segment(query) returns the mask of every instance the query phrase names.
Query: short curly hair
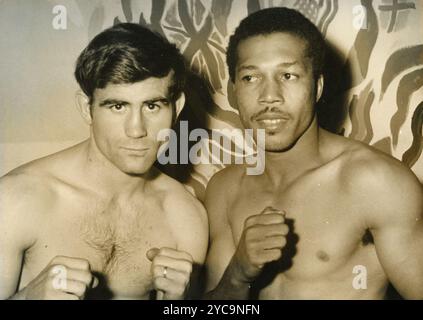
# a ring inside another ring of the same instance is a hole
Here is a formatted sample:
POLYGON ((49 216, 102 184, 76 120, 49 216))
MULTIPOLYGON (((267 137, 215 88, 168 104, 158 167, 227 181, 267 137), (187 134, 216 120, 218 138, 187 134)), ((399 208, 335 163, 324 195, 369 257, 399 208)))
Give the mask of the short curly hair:
POLYGON ((258 11, 250 15, 243 19, 229 40, 226 57, 230 78, 234 83, 236 67, 238 56, 237 50, 240 42, 254 36, 270 34, 280 32, 288 33, 299 37, 307 42, 307 55, 312 59, 313 73, 316 80, 323 72, 323 68, 325 57, 325 42, 322 35, 315 25, 299 12, 295 10, 283 7, 275 7, 258 11))

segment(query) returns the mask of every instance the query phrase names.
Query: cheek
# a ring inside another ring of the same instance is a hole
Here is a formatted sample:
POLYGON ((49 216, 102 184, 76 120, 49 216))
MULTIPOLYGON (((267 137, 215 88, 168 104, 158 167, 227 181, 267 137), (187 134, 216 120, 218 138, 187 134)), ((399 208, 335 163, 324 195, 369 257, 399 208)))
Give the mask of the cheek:
POLYGON ((163 113, 157 116, 149 117, 146 121, 146 128, 151 139, 155 141, 157 140, 157 136, 160 131, 166 129, 170 129, 172 125, 172 112, 163 112, 163 113))

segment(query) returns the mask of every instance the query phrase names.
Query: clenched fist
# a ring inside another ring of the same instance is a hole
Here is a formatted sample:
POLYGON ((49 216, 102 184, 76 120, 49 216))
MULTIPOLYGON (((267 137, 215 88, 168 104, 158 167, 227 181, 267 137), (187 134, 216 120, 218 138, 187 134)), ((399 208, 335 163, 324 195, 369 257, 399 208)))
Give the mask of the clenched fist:
POLYGON ((151 270, 154 281, 154 287, 157 292, 157 299, 173 300, 184 299, 186 293, 189 285, 190 278, 192 271, 193 259, 190 254, 183 251, 179 251, 175 249, 163 247, 159 249, 157 248, 150 249, 147 253, 147 258, 152 261, 151 270))
POLYGON ((85 259, 61 256, 56 256, 38 276, 25 287, 25 299, 34 300, 77 300, 84 299, 87 290, 98 285, 98 280, 92 275, 89 262, 85 259))
POLYGON ((289 228, 285 223, 285 213, 271 207, 266 207, 260 214, 251 216, 246 219, 244 225, 244 229, 242 234, 235 254, 233 258, 236 267, 238 280, 242 282, 252 282, 260 273, 265 264, 280 259, 282 254, 282 250, 286 244, 286 236, 289 232, 289 228))

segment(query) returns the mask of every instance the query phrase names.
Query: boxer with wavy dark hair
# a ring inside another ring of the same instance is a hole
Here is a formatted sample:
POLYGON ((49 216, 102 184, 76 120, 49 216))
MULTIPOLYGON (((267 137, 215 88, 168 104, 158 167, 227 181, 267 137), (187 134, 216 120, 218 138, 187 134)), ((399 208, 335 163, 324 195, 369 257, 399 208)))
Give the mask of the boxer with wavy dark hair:
POLYGON ((171 128, 184 104, 184 89, 185 70, 183 57, 175 46, 159 35, 139 25, 127 23, 114 26, 98 34, 82 52, 77 61, 75 75, 81 89, 77 94, 77 104, 82 117, 90 129, 90 137, 85 141, 70 148, 21 166, 0 179, 0 299, 81 299, 88 298, 147 299, 155 296, 159 299, 181 299, 192 295, 194 286, 189 285, 197 267, 204 262, 208 241, 207 217, 203 206, 180 183, 161 172, 153 166, 162 141, 158 140, 158 131, 171 128))

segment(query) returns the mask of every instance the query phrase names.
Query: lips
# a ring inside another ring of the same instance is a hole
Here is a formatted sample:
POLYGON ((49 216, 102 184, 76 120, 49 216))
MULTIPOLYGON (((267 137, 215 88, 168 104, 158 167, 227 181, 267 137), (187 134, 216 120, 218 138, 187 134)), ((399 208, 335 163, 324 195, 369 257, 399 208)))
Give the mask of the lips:
POLYGON ((279 128, 286 123, 289 119, 287 116, 281 114, 267 113, 256 117, 255 122, 256 120, 259 124, 261 128, 262 127, 269 130, 275 130, 279 128))
POLYGON ((149 149, 150 148, 143 148, 125 147, 121 147, 121 149, 122 149, 130 154, 139 155, 145 155, 149 149))

